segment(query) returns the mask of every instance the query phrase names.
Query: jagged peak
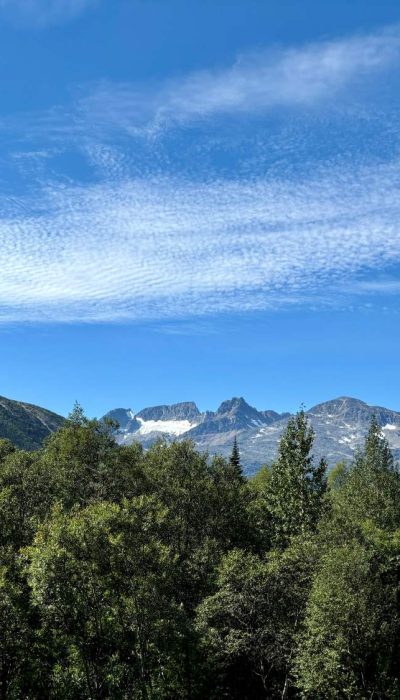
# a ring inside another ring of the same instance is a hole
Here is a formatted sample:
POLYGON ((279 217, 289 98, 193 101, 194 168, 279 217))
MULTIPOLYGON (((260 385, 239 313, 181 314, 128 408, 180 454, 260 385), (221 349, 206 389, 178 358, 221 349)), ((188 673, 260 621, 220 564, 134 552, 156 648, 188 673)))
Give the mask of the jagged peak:
POLYGON ((146 421, 149 420, 195 420, 199 418, 200 412, 196 404, 192 401, 188 401, 169 405, 162 405, 145 408, 136 414, 136 417, 146 421))
POLYGON ((233 411, 250 412, 254 412, 259 413, 256 408, 253 407, 248 404, 243 397, 233 397, 233 398, 223 401, 218 408, 215 415, 227 414, 233 411))

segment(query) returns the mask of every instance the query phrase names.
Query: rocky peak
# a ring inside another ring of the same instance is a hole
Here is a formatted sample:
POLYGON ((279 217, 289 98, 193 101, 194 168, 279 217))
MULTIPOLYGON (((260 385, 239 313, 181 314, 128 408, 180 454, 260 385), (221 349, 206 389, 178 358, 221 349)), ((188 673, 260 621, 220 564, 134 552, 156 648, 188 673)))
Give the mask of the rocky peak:
POLYGON ((215 416, 226 416, 252 420, 253 419, 262 421, 262 415, 258 410, 251 406, 241 397, 233 397, 232 399, 222 402, 215 414, 215 416))
POLYGON ((184 402, 171 405, 163 405, 146 408, 137 413, 136 417, 145 421, 180 420, 187 420, 193 422, 199 419, 200 415, 201 415, 195 403, 193 402, 184 402))
POLYGON ((375 416, 379 424, 384 425, 389 423, 400 424, 400 413, 384 408, 377 406, 371 406, 360 400, 344 396, 317 405, 310 409, 307 413, 310 417, 314 417, 322 419, 333 419, 351 423, 359 423, 370 422, 371 418, 375 416))
POLYGON ((288 412, 281 413, 281 414, 275 411, 271 410, 265 410, 260 412, 264 418, 266 423, 267 424, 271 424, 283 419, 289 418, 291 414, 288 412))
POLYGON ((139 429, 140 425, 131 409, 129 408, 118 408, 108 412, 103 419, 110 419, 117 422, 119 427, 119 431, 133 432, 139 429))
POLYGON ((203 419, 200 424, 188 433, 188 437, 194 438, 198 435, 210 434, 228 432, 228 433, 240 431, 249 428, 253 428, 266 425, 266 421, 261 413, 251 406, 241 397, 233 397, 232 399, 224 401, 219 407, 215 413, 209 412, 203 415, 203 419))

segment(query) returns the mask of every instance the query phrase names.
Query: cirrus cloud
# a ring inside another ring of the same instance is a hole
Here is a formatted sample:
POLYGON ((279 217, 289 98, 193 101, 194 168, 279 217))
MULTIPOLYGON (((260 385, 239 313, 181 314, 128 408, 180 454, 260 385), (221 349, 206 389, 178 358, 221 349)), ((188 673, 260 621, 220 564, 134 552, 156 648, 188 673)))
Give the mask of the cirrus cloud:
POLYGON ((336 126, 323 116, 317 129, 308 108, 334 103, 334 112, 361 86, 376 89, 376 76, 399 66, 400 32, 396 27, 368 35, 321 42, 301 47, 260 52, 239 60, 230 68, 191 74, 156 86, 102 85, 88 91, 87 85, 75 103, 35 115, 20 115, 0 124, 6 143, 16 144, 11 159, 0 161, 5 189, 18 171, 20 190, 2 198, 0 224, 0 320, 86 321, 149 318, 154 319, 201 316, 208 313, 273 309, 292 304, 336 304, 382 292, 382 284, 368 285, 365 278, 372 271, 378 281, 400 262, 400 200, 398 106, 394 104, 385 128, 386 111, 378 99, 374 104, 381 111, 373 121, 370 110, 348 116, 345 108, 336 126), (278 108, 280 129, 276 144, 271 130, 250 119, 278 108), (223 128, 224 141, 219 140, 216 126, 223 114, 238 118, 237 132, 223 128), (301 128, 292 130, 287 114, 302 106, 301 128), (203 128, 190 130, 185 127, 199 120, 203 128), (152 133, 166 138, 146 139, 152 133), (241 144, 241 134, 252 137, 241 144))
POLYGON ((354 98, 354 91, 368 84, 379 72, 398 65, 400 57, 400 27, 394 26, 376 33, 312 43, 292 48, 277 47, 242 54, 232 66, 195 72, 148 87, 126 83, 116 84, 102 83, 80 102, 80 112, 98 124, 119 126, 133 133, 153 133, 170 126, 232 114, 240 116, 291 107, 310 107, 325 103, 334 104, 337 96, 351 90, 354 98))

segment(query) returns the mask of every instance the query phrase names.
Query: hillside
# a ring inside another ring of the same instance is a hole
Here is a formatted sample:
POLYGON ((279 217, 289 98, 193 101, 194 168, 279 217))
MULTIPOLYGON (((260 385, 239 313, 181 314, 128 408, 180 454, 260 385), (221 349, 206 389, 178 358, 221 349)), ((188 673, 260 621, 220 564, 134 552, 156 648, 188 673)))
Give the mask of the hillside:
POLYGON ((42 445, 45 438, 60 427, 64 421, 64 418, 52 412, 37 406, 0 397, 0 438, 6 438, 12 441, 16 447, 21 449, 32 450, 38 449, 42 445))

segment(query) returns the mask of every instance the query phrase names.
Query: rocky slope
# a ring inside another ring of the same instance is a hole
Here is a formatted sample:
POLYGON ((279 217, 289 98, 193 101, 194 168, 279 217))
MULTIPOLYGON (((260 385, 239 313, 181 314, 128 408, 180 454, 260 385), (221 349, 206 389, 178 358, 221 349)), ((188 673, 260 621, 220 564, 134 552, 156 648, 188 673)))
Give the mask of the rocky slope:
MULTIPOLYGON (((168 440, 192 439, 199 449, 213 454, 218 453, 228 456, 231 452, 233 440, 236 434, 238 440, 244 467, 249 474, 255 472, 261 464, 270 462, 275 458, 280 434, 285 427, 290 413, 280 414, 272 410, 257 410, 240 397, 224 401, 216 411, 200 412, 195 403, 189 402, 145 408, 136 413, 130 409, 120 408, 109 412, 107 416, 117 421, 120 427, 115 437, 120 444, 129 444, 137 440, 148 448, 157 438, 164 437, 168 440)), ((348 397, 341 397, 314 406, 306 412, 316 434, 314 450, 316 458, 325 455, 331 467, 340 460, 350 460, 361 445, 374 414, 394 453, 396 459, 400 461, 400 412, 377 406, 370 406, 360 400, 348 397)), ((30 450, 39 448, 47 436, 62 425, 64 418, 37 406, 0 397, 0 438, 8 438, 18 447, 30 450)))
MULTIPOLYGON (((250 405, 242 398, 235 398, 223 402, 215 412, 209 411, 201 413, 193 402, 180 403, 170 406, 158 406, 145 409, 136 414, 129 409, 117 409, 106 415, 117 420, 121 426, 116 439, 121 443, 128 444, 137 440, 148 446, 156 439, 164 435, 168 440, 191 438, 200 450, 229 455, 232 447, 233 437, 237 436, 244 466, 248 474, 256 471, 262 463, 271 462, 276 455, 278 441, 290 414, 279 414, 272 410, 258 410, 250 405)), ((306 412, 314 428, 316 436, 314 453, 316 457, 326 456, 330 467, 341 460, 351 460, 356 450, 361 446, 373 415, 375 415, 397 459, 400 459, 400 413, 386 408, 368 405, 360 400, 348 397, 341 397, 315 406, 306 412)))
POLYGON ((65 419, 58 415, 40 407, 33 405, 0 397, 0 438, 6 438, 12 441, 14 445, 22 449, 31 450, 39 448, 42 444, 45 438, 62 425, 65 419))

